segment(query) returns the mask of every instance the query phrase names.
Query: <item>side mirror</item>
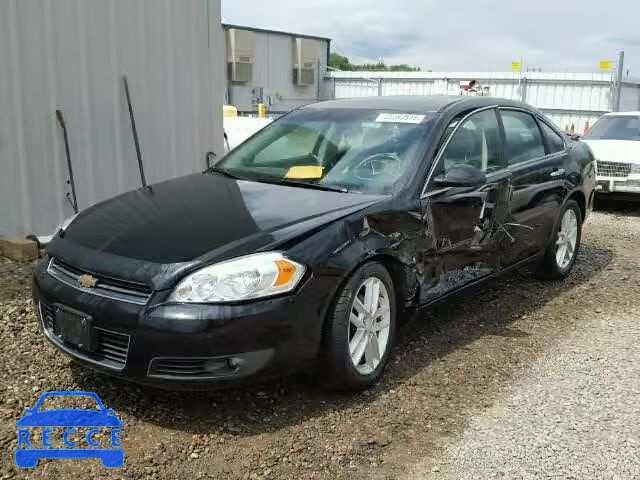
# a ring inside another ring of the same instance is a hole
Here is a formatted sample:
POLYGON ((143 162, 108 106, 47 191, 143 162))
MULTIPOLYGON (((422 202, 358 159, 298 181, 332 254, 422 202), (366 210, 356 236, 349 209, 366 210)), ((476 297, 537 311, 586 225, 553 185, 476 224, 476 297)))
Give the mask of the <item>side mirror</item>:
POLYGON ((25 414, 31 414, 35 413, 35 409, 26 409, 24 410, 25 414))
POLYGON ((102 412, 109 415, 111 414, 114 414, 115 412, 115 410, 113 409, 106 409, 102 412))
POLYGON ((440 187, 481 187, 487 183, 487 177, 479 168, 468 165, 460 164, 450 168, 448 172, 444 175, 439 176, 434 179, 435 184, 440 187))

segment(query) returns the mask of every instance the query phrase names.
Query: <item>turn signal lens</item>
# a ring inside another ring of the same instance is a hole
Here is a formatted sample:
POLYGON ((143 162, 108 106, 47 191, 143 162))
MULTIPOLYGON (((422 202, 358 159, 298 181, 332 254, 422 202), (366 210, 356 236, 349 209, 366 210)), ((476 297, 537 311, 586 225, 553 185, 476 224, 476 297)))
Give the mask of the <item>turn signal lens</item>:
POLYGON ((276 263, 279 272, 274 286, 282 286, 288 284, 294 277, 296 273, 296 267, 293 263, 286 260, 278 260, 274 263, 276 263))
POLYGON ((184 303, 220 303, 262 298, 292 291, 300 281, 305 271, 304 266, 286 258, 281 253, 271 252, 251 255, 231 260, 210 266, 197 271, 188 276, 178 284, 170 296, 169 301, 184 303))

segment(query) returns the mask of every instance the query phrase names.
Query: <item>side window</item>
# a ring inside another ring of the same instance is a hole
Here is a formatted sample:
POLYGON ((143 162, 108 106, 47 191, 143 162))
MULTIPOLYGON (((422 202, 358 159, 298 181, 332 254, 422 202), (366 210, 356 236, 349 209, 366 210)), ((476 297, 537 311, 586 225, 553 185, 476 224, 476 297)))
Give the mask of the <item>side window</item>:
MULTIPOLYGON (((474 166, 485 172, 490 172, 503 168, 502 159, 502 143, 499 126, 495 110, 486 110, 469 117, 452 136, 442 156, 438 169, 440 174, 445 174, 453 165, 464 164, 474 166)), ((449 135, 451 124, 444 135, 449 135)), ((451 125, 457 124, 457 118, 451 125)))
POLYGON ((533 116, 524 112, 508 110, 502 110, 501 114, 505 131, 507 152, 507 160, 509 165, 514 165, 545 156, 545 148, 542 136, 537 123, 533 116))
POLYGON ((550 127, 544 122, 540 121, 539 123, 547 142, 549 149, 549 154, 551 154, 563 151, 565 149, 565 145, 562 137, 554 130, 550 127))

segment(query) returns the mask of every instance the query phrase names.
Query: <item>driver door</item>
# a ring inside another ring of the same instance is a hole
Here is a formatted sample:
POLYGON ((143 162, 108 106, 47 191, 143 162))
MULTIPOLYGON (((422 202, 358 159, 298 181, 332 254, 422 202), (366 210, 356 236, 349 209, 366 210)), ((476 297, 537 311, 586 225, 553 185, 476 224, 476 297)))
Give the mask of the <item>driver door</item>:
POLYGON ((478 110, 461 118, 456 118, 448 127, 441 142, 442 146, 437 156, 421 199, 421 203, 427 238, 432 241, 431 255, 426 256, 424 265, 427 281, 421 296, 422 303, 428 303, 497 271, 500 264, 500 251, 503 246, 505 232, 502 225, 509 211, 511 187, 510 174, 505 165, 503 136, 495 107, 478 110), (461 164, 476 167, 486 175, 486 181, 483 185, 471 187, 452 186, 443 188, 437 184, 437 178, 443 178, 452 167, 461 164))

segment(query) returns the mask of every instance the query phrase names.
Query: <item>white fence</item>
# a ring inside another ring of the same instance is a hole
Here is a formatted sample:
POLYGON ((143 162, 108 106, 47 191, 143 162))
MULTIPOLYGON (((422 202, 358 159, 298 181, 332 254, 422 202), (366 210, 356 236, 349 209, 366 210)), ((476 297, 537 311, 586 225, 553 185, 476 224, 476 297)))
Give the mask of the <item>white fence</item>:
MULTIPOLYGON (((329 72, 326 80, 325 91, 328 98, 345 98, 371 96, 408 95, 460 94, 460 81, 475 80, 484 87, 488 87, 491 96, 524 101, 542 110, 562 129, 573 129, 579 133, 583 132, 587 123, 591 125, 603 114, 612 111, 612 96, 614 89, 614 82, 611 74, 595 73, 568 73, 524 72, 522 74, 507 72, 350 72, 329 72)), ((620 110, 640 110, 640 79, 628 79, 623 80, 620 110)))

